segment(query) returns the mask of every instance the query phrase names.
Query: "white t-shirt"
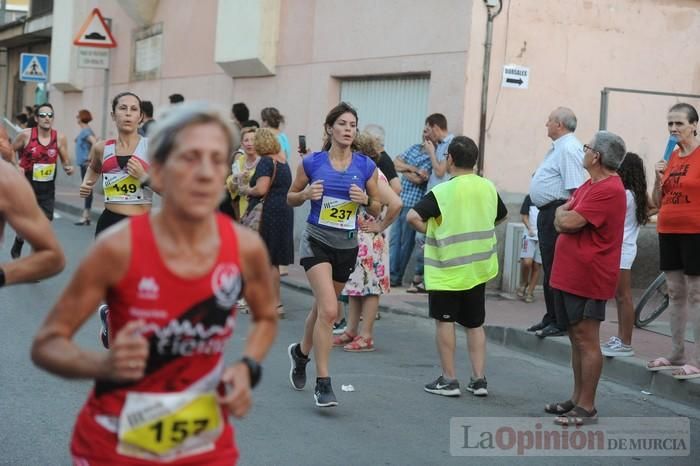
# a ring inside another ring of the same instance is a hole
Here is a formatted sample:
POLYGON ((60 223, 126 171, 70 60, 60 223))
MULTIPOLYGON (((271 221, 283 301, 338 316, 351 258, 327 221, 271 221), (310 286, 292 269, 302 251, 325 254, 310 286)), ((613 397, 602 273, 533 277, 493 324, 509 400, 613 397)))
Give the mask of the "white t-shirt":
POLYGON ((626 190, 626 212, 624 228, 621 260, 620 269, 631 269, 632 264, 636 256, 637 248, 637 240, 640 229, 640 225, 637 223, 636 214, 636 204, 634 196, 630 190, 626 190))

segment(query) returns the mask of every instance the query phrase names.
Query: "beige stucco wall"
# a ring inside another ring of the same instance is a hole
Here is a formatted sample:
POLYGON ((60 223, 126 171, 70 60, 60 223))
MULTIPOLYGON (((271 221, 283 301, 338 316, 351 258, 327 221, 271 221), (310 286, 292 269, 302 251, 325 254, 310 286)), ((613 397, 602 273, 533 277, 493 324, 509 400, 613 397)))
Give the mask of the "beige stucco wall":
MULTIPOLYGON (((486 144, 485 172, 504 192, 527 193, 530 176, 545 154, 550 144, 544 125, 550 111, 559 105, 570 106, 578 116, 579 128, 576 133, 583 143, 588 142, 598 127, 601 88, 617 87, 694 94, 700 94, 700 41, 700 3, 696 0, 596 0, 563 2, 556 0, 522 2, 505 0, 503 12, 495 19, 488 119, 490 123, 486 144), (528 90, 500 88, 503 64, 517 64, 531 68, 528 90)), ((665 119, 667 110, 678 98, 613 93, 610 98, 608 128, 624 137, 630 150, 644 157, 650 177, 653 163, 661 157, 668 136, 665 119)), ((486 13, 482 2, 473 2, 474 20, 471 38, 472 44, 479 44, 470 54, 464 130, 465 134, 478 136, 478 112, 481 86, 473 85, 482 68, 486 13)), ((682 99, 699 106, 699 99, 682 99)))
MULTIPOLYGON (((105 17, 112 19, 112 33, 119 46, 112 50, 109 93, 110 99, 117 93, 127 89, 154 103, 157 118, 159 110, 168 105, 168 95, 181 92, 188 100, 207 99, 230 109, 233 89, 232 81, 214 61, 214 46, 217 0, 199 0, 195 2, 176 0, 160 0, 153 19, 154 23, 163 22, 163 39, 160 78, 150 80, 130 81, 130 73, 133 57, 133 31, 140 26, 131 19, 116 0, 102 0, 98 2, 87 2, 91 7, 98 6, 105 17)), ((112 110, 103 105, 103 71, 83 69, 83 91, 64 93, 57 91, 52 92, 51 98, 57 107, 59 115, 65 116, 62 121, 57 120, 56 124, 64 130, 72 141, 78 130, 73 117, 79 108, 88 108, 94 115, 93 128, 99 132, 103 112, 112 110)), ((115 136, 115 130, 108 117, 107 136, 115 136)), ((55 23, 54 28, 61 27, 55 23)))
MULTIPOLYGON (((452 131, 478 138, 478 129, 486 8, 482 1, 444 0, 435 3, 415 0, 287 0, 282 2, 275 76, 231 79, 214 61, 217 0, 159 0, 153 21, 163 23, 163 51, 160 79, 130 81, 134 29, 138 26, 117 0, 73 0, 82 12, 96 6, 113 21, 113 32, 120 46, 113 51, 109 96, 127 88, 154 102, 157 110, 167 104, 167 95, 178 91, 190 99, 209 99, 227 108, 235 101, 247 102, 253 118, 259 119, 259 111, 266 106, 277 106, 287 118, 286 132, 290 135, 307 134, 311 147, 319 142, 324 114, 339 99, 339 77, 427 72, 431 78, 428 111, 445 113, 452 131)), ((560 104, 572 107, 579 117, 578 136, 585 142, 598 127, 600 91, 604 86, 700 93, 700 66, 697 57, 700 28, 700 8, 697 0, 605 0, 569 2, 554 0, 523 2, 504 0, 504 11, 495 19, 485 160, 486 173, 504 193, 526 193, 529 178, 549 145, 543 124, 549 111, 560 104), (500 88, 502 65, 512 63, 530 67, 530 87, 526 90, 500 88)), ((666 135, 663 115, 675 98, 611 94, 609 128, 623 135, 630 149, 641 154, 649 167, 663 149, 666 135)), ((83 92, 62 93, 54 89, 51 96, 60 117, 56 122, 72 138, 77 131, 72 116, 82 106, 93 111, 97 130, 104 110, 101 71, 83 70, 83 92)), ((235 41, 255 40, 238 35, 235 41)))

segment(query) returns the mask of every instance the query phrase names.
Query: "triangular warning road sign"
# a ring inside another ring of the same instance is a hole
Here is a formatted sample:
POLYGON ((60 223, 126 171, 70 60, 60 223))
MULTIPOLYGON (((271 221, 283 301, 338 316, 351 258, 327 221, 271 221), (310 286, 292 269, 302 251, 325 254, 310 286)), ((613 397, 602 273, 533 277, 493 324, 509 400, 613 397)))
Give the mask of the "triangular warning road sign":
POLYGON ((42 66, 37 57, 33 57, 28 64, 22 72, 23 76, 34 78, 46 78, 46 73, 42 66))
POLYGON ((81 27, 78 33, 75 37, 73 43, 78 46, 83 46, 109 48, 113 48, 118 45, 98 8, 95 8, 81 27))

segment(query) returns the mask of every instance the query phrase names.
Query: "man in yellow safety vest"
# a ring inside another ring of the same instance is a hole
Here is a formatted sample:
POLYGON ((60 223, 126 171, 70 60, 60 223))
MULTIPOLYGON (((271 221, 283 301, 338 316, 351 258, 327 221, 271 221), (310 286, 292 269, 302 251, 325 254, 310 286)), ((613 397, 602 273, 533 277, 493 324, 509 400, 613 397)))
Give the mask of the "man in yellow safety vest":
POLYGON ((458 323, 466 328, 472 372, 467 390, 478 396, 488 395, 486 378, 484 374, 486 340, 483 325, 485 317, 485 283, 498 274, 495 225, 506 217, 507 211, 492 182, 475 174, 473 169, 479 156, 479 150, 474 141, 464 136, 457 136, 449 145, 446 158, 448 171, 452 179, 435 187, 407 214, 407 221, 418 231, 426 234, 425 257, 425 283, 429 298, 429 315, 436 321, 437 345, 443 373, 434 381, 425 386, 426 392, 447 396, 459 396, 461 392, 455 371, 454 357, 456 342, 454 322, 458 323))

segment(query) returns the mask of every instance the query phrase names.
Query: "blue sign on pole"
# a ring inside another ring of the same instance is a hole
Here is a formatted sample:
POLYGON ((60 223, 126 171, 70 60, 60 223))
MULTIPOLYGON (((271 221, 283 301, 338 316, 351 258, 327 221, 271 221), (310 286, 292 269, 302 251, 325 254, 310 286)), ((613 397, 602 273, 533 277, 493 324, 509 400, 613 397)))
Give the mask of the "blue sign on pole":
POLYGON ((40 54, 22 53, 20 57, 20 80, 28 82, 48 82, 49 56, 40 54))

